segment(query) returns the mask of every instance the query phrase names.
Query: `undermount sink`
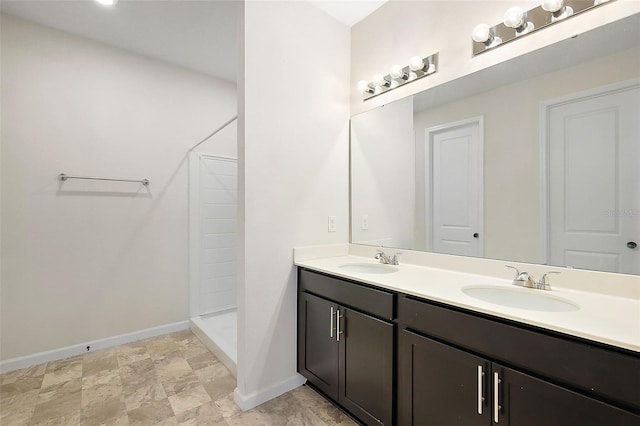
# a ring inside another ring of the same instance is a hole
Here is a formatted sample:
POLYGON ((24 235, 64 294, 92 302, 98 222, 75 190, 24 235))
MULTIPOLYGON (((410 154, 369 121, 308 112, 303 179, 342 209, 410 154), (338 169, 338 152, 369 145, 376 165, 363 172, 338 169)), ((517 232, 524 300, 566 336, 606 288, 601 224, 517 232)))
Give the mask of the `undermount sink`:
POLYGON ((513 288, 493 286, 470 286, 462 289, 463 293, 477 299, 494 304, 522 309, 536 311, 559 312, 566 312, 578 310, 579 306, 574 303, 564 299, 554 296, 543 290, 539 290, 519 288, 513 288))
POLYGON ((386 274, 395 272, 399 271, 397 267, 385 264, 371 263, 350 263, 348 264, 344 264, 339 266, 339 268, 347 272, 357 273, 374 274, 386 274))

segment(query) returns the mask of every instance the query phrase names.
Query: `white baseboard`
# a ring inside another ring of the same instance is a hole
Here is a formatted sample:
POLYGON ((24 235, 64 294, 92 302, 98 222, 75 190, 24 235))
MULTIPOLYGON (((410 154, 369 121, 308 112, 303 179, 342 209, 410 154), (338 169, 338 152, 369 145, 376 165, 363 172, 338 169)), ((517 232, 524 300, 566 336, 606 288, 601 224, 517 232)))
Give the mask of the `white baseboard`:
POLYGON ((237 387, 234 392, 234 402, 244 411, 249 410, 268 401, 281 395, 302 385, 306 382, 305 378, 299 374, 296 374, 288 378, 283 381, 256 392, 244 396, 237 387))
POLYGON ((189 329, 189 321, 186 320, 132 332, 77 344, 61 348, 6 360, 0 362, 0 373, 4 373, 44 363, 87 353, 87 346, 90 346, 90 352, 149 338, 165 334, 189 329))

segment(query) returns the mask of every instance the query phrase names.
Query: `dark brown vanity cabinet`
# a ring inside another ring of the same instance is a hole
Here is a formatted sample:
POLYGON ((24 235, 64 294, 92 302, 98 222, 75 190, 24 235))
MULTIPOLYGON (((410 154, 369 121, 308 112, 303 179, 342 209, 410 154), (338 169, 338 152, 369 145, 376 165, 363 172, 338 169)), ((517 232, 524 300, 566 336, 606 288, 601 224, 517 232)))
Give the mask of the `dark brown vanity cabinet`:
POLYGON ((614 401, 624 406, 629 403, 632 408, 640 395, 640 365, 637 357, 546 335, 406 297, 400 297, 398 309, 398 321, 402 324, 398 336, 398 425, 452 425, 573 426, 640 426, 640 416, 598 399, 614 401), (572 390, 572 388, 583 389, 593 397, 572 390), (530 371, 541 375, 545 379, 521 372, 530 371))
POLYGON ((299 273, 298 316, 298 370, 310 383, 367 425, 393 425, 394 332, 393 315, 394 294, 301 269, 299 273))
POLYGON ((640 426, 640 357, 637 353, 416 297, 392 292, 300 268, 298 272, 298 371, 314 386, 366 425, 463 426, 640 426))

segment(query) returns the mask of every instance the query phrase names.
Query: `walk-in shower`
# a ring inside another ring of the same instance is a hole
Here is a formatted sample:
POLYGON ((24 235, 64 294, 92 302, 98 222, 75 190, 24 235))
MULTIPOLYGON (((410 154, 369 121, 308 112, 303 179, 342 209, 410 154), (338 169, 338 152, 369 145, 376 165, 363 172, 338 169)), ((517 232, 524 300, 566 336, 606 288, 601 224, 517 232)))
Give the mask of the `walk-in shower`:
POLYGON ((191 150, 189 154, 189 198, 190 220, 190 305, 191 327, 194 332, 235 376, 237 357, 237 264, 236 258, 237 246, 237 177, 236 138, 235 119, 230 121, 193 148, 200 146, 202 153, 191 150))

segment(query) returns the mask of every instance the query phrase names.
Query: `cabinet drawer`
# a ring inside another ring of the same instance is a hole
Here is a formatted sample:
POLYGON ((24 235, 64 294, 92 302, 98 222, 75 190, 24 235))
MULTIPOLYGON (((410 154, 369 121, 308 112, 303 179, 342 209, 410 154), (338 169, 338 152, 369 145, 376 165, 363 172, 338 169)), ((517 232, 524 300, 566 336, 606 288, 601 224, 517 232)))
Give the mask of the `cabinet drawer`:
POLYGON ((328 276, 300 268, 298 268, 298 276, 299 290, 315 294, 337 302, 342 305, 363 311, 382 318, 390 320, 394 319, 394 294, 389 292, 372 288, 356 283, 328 276))
POLYGON ((596 396, 636 411, 640 410, 640 356, 622 351, 612 350, 580 341, 569 336, 557 336, 551 332, 537 331, 478 315, 440 306, 409 296, 401 296, 398 301, 398 321, 402 327, 429 335, 482 355, 579 390, 586 394, 596 396))

